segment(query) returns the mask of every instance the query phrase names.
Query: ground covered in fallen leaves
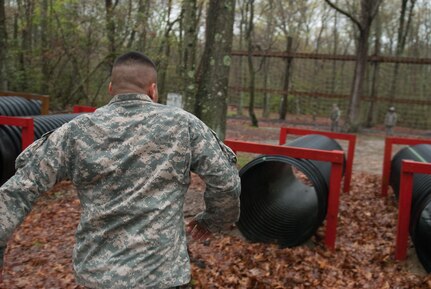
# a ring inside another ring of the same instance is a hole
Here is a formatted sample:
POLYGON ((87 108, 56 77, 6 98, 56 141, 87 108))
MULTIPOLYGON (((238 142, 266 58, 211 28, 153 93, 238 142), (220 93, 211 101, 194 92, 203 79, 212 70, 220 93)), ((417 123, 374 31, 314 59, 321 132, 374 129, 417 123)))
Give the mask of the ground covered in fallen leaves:
POLYGON ((195 288, 389 288, 431 288, 431 276, 422 273, 408 262, 399 262, 394 260, 395 233, 397 213, 395 201, 392 197, 382 198, 378 195, 380 183, 379 177, 362 173, 353 177, 353 187, 351 193, 342 195, 337 235, 336 251, 332 252, 324 247, 324 227, 321 228, 308 244, 293 248, 280 248, 276 245, 260 244, 251 244, 237 237, 221 235, 208 242, 191 242, 190 249, 192 256, 193 275, 195 288))
MULTIPOLYGON (((417 262, 410 260, 400 262, 393 260, 394 252, 397 211, 396 203, 393 195, 383 198, 379 196, 381 179, 379 175, 365 172, 354 172, 351 192, 341 196, 336 245, 335 251, 328 250, 324 245, 324 224, 306 245, 293 248, 280 248, 276 245, 251 243, 243 239, 233 227, 232 231, 213 236, 210 240, 202 242, 191 241, 189 247, 192 264, 192 284, 194 288, 410 288, 431 288, 431 275, 424 273, 417 262)), ((11 289, 24 288, 82 288, 75 283, 71 261, 75 229, 79 220, 79 203, 74 188, 67 181, 59 185, 39 199, 29 216, 15 233, 9 244, 6 256, 3 288, 11 289)), ((277 129, 281 123, 267 124, 258 129, 249 127, 245 121, 235 119, 228 122, 228 137, 254 141, 272 142, 278 140, 277 129)), ((191 217, 202 208, 202 182, 194 178, 194 182, 186 197, 185 215, 191 217)), ((414 256, 414 250, 409 250, 409 256, 414 256)))

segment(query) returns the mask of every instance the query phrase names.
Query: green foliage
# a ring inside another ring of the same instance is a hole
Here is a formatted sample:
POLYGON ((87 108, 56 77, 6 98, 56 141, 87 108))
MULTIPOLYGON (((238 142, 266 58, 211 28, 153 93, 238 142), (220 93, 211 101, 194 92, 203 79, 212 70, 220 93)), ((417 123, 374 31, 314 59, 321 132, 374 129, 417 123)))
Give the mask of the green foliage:
MULTIPOLYGON (((51 95, 51 106, 59 110, 77 103, 87 105, 103 105, 109 98, 106 91, 113 57, 129 50, 140 50, 156 60, 166 79, 159 89, 163 92, 179 92, 183 87, 180 71, 184 33, 180 22, 182 1, 119 1, 112 12, 115 48, 111 54, 105 1, 58 0, 48 2, 48 10, 44 13, 41 1, 9 1, 5 1, 7 39, 6 78, 9 90, 24 91, 51 95), (45 32, 48 48, 43 47, 42 36, 45 32), (48 70, 47 76, 42 70, 43 63, 48 70), (172 2, 170 18, 167 7, 172 2), (170 53, 166 54, 166 46, 170 46, 170 53), (47 28, 42 30, 45 20, 47 28), (41 18, 46 13, 47 19, 41 18)), ((343 17, 322 1, 269 1, 255 0, 254 31, 252 37, 253 50, 257 52, 282 52, 286 50, 286 36, 293 36, 293 50, 297 52, 345 55, 354 53, 356 28, 347 17, 343 17)), ((295 58, 292 65, 288 101, 288 113, 327 116, 332 102, 338 102, 345 118, 354 72, 354 61, 307 59, 295 58)), ((430 128, 429 105, 421 105, 420 101, 428 101, 431 89, 431 65, 400 64, 394 99, 400 114, 400 125, 430 128)), ((284 58, 268 58, 266 68, 262 57, 253 57, 256 74, 256 108, 262 108, 265 83, 267 88, 271 89, 269 107, 272 112, 278 112, 282 92, 286 63, 284 58)), ((381 32, 373 25, 370 41, 369 55, 375 54, 391 56, 395 55, 399 22, 400 3, 392 1, 384 1, 379 12, 381 32), (378 48, 375 39, 380 39, 378 48)), ((403 56, 426 58, 431 58, 431 29, 429 25, 431 6, 427 1, 417 1, 414 10, 403 56)), ((391 96, 390 88, 394 78, 394 63, 379 63, 378 80, 374 89, 379 100, 375 105, 372 123, 381 124, 391 96)), ((230 87, 249 87, 246 57, 240 64, 238 56, 225 56, 223 63, 231 67, 230 87)), ((246 1, 236 1, 236 14, 233 45, 235 50, 244 49, 244 28, 241 23, 247 22, 246 1)), ((363 120, 367 119, 375 63, 369 62, 360 113, 363 120)), ((196 58, 199 65, 204 45, 205 1, 198 1, 199 13, 197 44, 196 58)), ((339 2, 347 11, 357 16, 360 1, 339 2)), ((231 93, 230 104, 238 104, 239 93, 231 93)), ((199 77, 208 67, 197 68, 194 76, 199 77)), ((244 92, 243 104, 248 105, 248 94, 244 92)), ((190 85, 197 85, 192 80, 190 85)))

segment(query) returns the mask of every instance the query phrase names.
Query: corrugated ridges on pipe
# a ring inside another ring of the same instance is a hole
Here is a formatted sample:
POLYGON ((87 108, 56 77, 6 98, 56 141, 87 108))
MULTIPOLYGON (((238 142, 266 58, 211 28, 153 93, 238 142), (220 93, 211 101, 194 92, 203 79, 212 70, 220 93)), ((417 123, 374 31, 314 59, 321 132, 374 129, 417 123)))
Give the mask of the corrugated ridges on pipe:
MULTIPOLYGON (((276 243, 283 247, 290 247, 302 244, 311 237, 322 223, 326 215, 330 171, 331 163, 302 159, 298 159, 282 156, 260 156, 246 165, 240 170, 241 184, 241 214, 237 225, 242 234, 248 239, 255 242, 276 243), (306 183, 298 179, 295 170, 304 174, 312 184, 306 183)), ((341 146, 334 140, 322 135, 306 135, 288 143, 287 146, 325 150, 342 150, 341 146)))
POLYGON ((7 116, 24 116, 41 115, 41 101, 37 100, 30 100, 22 97, 16 96, 0 96, 0 115, 7 116))
POLYGON ((428 194, 422 203, 418 208, 416 212, 421 214, 417 214, 414 218, 416 221, 416 225, 413 230, 413 240, 418 257, 426 271, 429 273, 431 272, 431 194, 428 194))
MULTIPOLYGON (((7 181, 15 172, 15 160, 21 151, 21 130, 19 127, 2 125, 0 127, 0 185, 7 181)), ((35 140, 41 137, 45 133, 55 129, 79 115, 80 114, 61 114, 57 115, 34 116, 34 126, 35 140)))
MULTIPOLYGON (((427 272, 431 272, 431 175, 425 174, 414 174, 413 180, 412 201, 410 220, 410 233, 419 259, 427 272)), ((391 167, 390 184, 393 189, 396 196, 398 199, 400 186, 400 177, 402 160, 410 160, 418 162, 422 162, 431 163, 431 145, 425 144, 414 145, 402 149, 392 158, 391 167)))

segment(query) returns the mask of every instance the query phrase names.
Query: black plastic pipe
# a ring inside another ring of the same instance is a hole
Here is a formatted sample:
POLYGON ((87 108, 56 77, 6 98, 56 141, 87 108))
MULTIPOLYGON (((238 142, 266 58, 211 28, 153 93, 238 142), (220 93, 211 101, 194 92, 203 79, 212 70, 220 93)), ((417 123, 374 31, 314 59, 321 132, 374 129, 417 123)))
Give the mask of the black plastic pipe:
MULTIPOLYGON (((21 144, 22 140, 21 135, 21 128, 14 126, 0 125, 0 185, 6 182, 15 172, 15 160, 21 151, 21 144)), ((60 114, 58 115, 34 116, 34 128, 35 140, 40 138, 45 133, 55 129, 79 115, 80 114, 60 114)))
MULTIPOLYGON (((425 174, 414 174, 413 179, 412 202, 410 218, 410 233, 419 259, 427 272, 431 272, 431 175, 425 174)), ((431 145, 425 144, 418 144, 420 145, 411 146, 404 148, 394 155, 391 164, 390 184, 397 198, 399 197, 401 166, 403 160, 410 160, 418 162, 422 162, 431 163, 431 145)))
MULTIPOLYGON (((242 168, 239 173, 241 178, 241 212, 237 225, 242 234, 249 240, 254 242, 275 243, 283 247, 291 247, 299 245, 305 242, 314 234, 325 218, 327 209, 329 183, 331 163, 304 159, 296 159, 290 157, 275 155, 257 157, 242 168), (304 174, 308 181, 304 181, 304 177, 294 171, 304 174)), ((325 150, 342 150, 341 146, 334 140, 322 135, 306 135, 288 143, 286 146, 325 150)))
POLYGON ((0 96, 0 115, 5 116, 24 116, 41 115, 41 102, 38 100, 30 100, 22 97, 16 96, 0 96))

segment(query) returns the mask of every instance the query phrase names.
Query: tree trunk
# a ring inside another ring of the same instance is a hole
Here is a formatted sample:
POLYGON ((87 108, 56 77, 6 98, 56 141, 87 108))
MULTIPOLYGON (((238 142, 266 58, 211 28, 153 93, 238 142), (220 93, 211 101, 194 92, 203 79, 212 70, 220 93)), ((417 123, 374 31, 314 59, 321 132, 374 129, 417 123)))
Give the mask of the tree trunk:
POLYGON ((377 13, 382 0, 361 0, 360 5, 361 6, 360 13, 360 20, 356 19, 353 15, 345 11, 329 0, 325 0, 326 3, 336 10, 350 19, 357 27, 359 31, 359 36, 357 39, 357 44, 356 59, 354 75, 351 91, 351 95, 348 108, 348 116, 346 124, 348 131, 357 131, 361 123, 360 114, 360 99, 362 95, 363 87, 363 83, 365 75, 368 55, 368 39, 372 22, 377 13))
MULTIPOLYGON (((18 48, 19 38, 18 33, 18 16, 19 18, 18 13, 15 13, 13 19, 13 30, 12 39, 13 43, 16 43, 16 47, 18 48)), ((20 90, 18 89, 19 85, 19 81, 17 78, 17 81, 9 83, 8 84, 8 89, 13 90, 20 90)), ((13 60, 13 64, 11 64, 15 67, 17 67, 17 71, 19 69, 20 65, 20 60, 19 53, 13 60)))
MULTIPOLYGON (((290 75, 292 63, 292 59, 291 57, 287 57, 286 61, 286 65, 284 79, 284 85, 283 90, 284 90, 281 103, 279 117, 280 120, 286 120, 287 111, 288 107, 288 94, 289 89, 290 75)), ((286 46, 286 53, 290 53, 292 49, 292 37, 288 37, 287 39, 286 46)))
POLYGON ((170 22, 170 18, 172 7, 172 0, 168 0, 168 9, 166 18, 167 20, 167 27, 164 34, 164 37, 160 46, 158 54, 160 58, 156 62, 158 69, 158 87, 159 97, 158 102, 164 104, 166 103, 167 98, 167 94, 166 90, 167 90, 166 84, 167 70, 169 65, 169 61, 171 48, 170 37, 170 33, 175 22, 170 22))
MULTIPOLYGON (((334 39, 333 44, 333 49, 332 53, 333 55, 337 55, 338 51, 338 19, 337 14, 339 14, 335 11, 333 27, 333 35, 334 39)), ((332 76, 331 83, 332 93, 336 93, 337 81, 337 61, 333 59, 332 66, 332 76)), ((337 0, 335 4, 336 6, 337 4, 337 0)))
POLYGON ((264 90, 263 109, 262 116, 266 118, 270 117, 270 95, 267 91, 268 87, 269 73, 270 63, 270 59, 265 57, 264 59, 263 68, 263 86, 264 90))
MULTIPOLYGON (((264 89, 263 102, 263 109, 262 116, 266 118, 270 117, 270 110, 271 112, 270 103, 270 99, 271 95, 267 92, 269 80, 271 58, 265 57, 264 56, 262 66, 263 64, 263 85, 264 89)), ((266 51, 271 51, 271 47, 273 42, 274 20, 273 13, 275 13, 274 8, 274 0, 269 0, 268 3, 268 11, 269 9, 268 19, 266 27, 266 36, 264 41, 268 43, 268 46, 264 47, 266 51)))
MULTIPOLYGON (((240 89, 239 94, 239 99, 237 105, 237 115, 242 117, 243 113, 243 103, 244 93, 242 89, 243 83, 242 79, 243 63, 243 57, 239 57, 239 67, 238 80, 237 84, 240 89)), ((247 5, 245 5, 246 7, 240 7, 240 11, 241 17, 239 27, 239 50, 242 51, 243 47, 244 25, 245 27, 247 22, 246 20, 246 16, 247 5)), ((242 4, 246 4, 245 0, 242 4)))
POLYGON ((144 52, 145 52, 147 47, 148 27, 150 16, 150 14, 151 0, 139 0, 138 13, 139 11, 138 16, 139 26, 141 27, 139 37, 138 46, 138 50, 144 52))
POLYGON ((368 44, 369 28, 362 31, 361 30, 357 46, 356 60, 353 83, 351 92, 351 96, 349 104, 348 113, 348 131, 358 131, 360 124, 360 99, 362 95, 363 89, 363 83, 365 75, 366 68, 368 55, 368 44))
POLYGON ((19 65, 20 77, 17 82, 18 82, 18 90, 26 91, 29 87, 29 81, 28 68, 31 67, 32 52, 33 40, 32 42, 33 28, 33 20, 32 22, 34 12, 33 1, 24 1, 24 3, 17 1, 19 11, 24 14, 24 24, 21 30, 21 46, 18 54, 19 56, 19 65))
MULTIPOLYGON (((400 57, 404 52, 405 48, 406 40, 410 26, 413 13, 413 9, 415 5, 416 0, 410 0, 410 5, 407 22, 406 21, 407 5, 409 0, 401 0, 401 7, 400 14, 398 31, 397 40, 397 44, 395 56, 400 57)), ((390 105, 392 105, 394 100, 397 89, 398 78, 399 72, 399 62, 395 63, 389 98, 390 100, 390 105)))
POLYGON ((7 63, 6 65, 7 53, 7 38, 6 27, 5 6, 5 2, 4 0, 0 0, 0 90, 6 90, 8 89, 6 73, 7 63))
POLYGON ((49 63, 48 52, 49 50, 48 35, 50 35, 49 31, 48 16, 48 0, 42 0, 41 5, 41 49, 42 53, 41 57, 42 77, 41 89, 41 93, 45 94, 49 94, 49 82, 50 78, 49 71, 49 63))
POLYGON ((249 10, 249 14, 247 30, 246 35, 248 51, 248 55, 247 59, 248 63, 249 79, 249 105, 248 109, 249 115, 253 127, 258 127, 258 121, 254 111, 255 91, 255 72, 254 68, 252 52, 253 48, 252 37, 253 30, 254 12, 254 0, 248 0, 249 10))
POLYGON ((196 96, 196 58, 197 36, 197 24, 198 20, 197 15, 197 0, 184 0, 183 5, 183 17, 182 21, 183 25, 184 36, 182 44, 181 70, 182 82, 182 89, 184 109, 192 113, 194 112, 196 96))
MULTIPOLYGON (((368 128, 372 127, 374 122, 375 106, 376 100, 378 93, 378 86, 377 86, 379 78, 379 74, 380 66, 378 61, 377 61, 373 63, 372 82, 371 87, 370 104, 368 112, 367 120, 366 125, 368 128)), ((377 17, 376 22, 376 26, 374 46, 374 55, 376 56, 380 54, 380 46, 381 30, 381 26, 380 17, 377 17)))
POLYGON ((205 45, 203 54, 198 73, 198 84, 196 104, 196 115, 215 131, 220 138, 224 139, 226 127, 227 99, 229 73, 231 61, 231 54, 235 5, 235 0, 210 0, 208 6, 207 20, 206 24, 205 45))
POLYGON ((116 28, 114 16, 114 10, 115 6, 112 1, 113 0, 105 0, 106 18, 105 16, 106 22, 106 30, 108 41, 109 56, 110 60, 110 61, 107 62, 110 63, 110 68, 112 68, 112 66, 116 57, 116 43, 115 38, 116 32, 116 28))

